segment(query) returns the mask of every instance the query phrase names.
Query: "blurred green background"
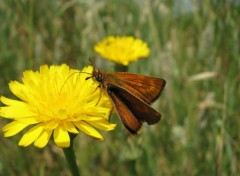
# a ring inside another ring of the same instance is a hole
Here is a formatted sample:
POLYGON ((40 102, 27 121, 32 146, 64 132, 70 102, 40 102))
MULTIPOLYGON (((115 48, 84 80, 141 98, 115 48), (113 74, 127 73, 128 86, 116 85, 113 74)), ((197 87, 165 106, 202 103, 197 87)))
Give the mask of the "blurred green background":
MULTIPOLYGON (((38 70, 41 64, 57 64, 66 63, 72 67, 80 69, 89 64, 88 58, 91 57, 99 68, 110 71, 114 71, 114 64, 108 61, 103 60, 93 52, 94 44, 105 37, 111 35, 129 35, 141 38, 152 48, 150 57, 131 64, 128 71, 167 79, 167 85, 160 99, 152 106, 162 113, 163 118, 158 124, 151 126, 145 125, 140 134, 136 136, 129 136, 117 116, 111 118, 112 122, 118 123, 117 129, 110 133, 104 132, 105 142, 98 142, 86 135, 80 134, 75 141, 75 149, 77 156, 77 161, 82 175, 102 175, 106 176, 115 175, 146 175, 150 176, 171 175, 238 175, 240 171, 240 48, 240 0, 211 0, 207 1, 199 0, 115 0, 90 0, 86 1, 82 0, 43 0, 39 1, 27 0, 9 1, 0 1, 0 93, 9 97, 13 97, 8 88, 8 82, 21 79, 23 71, 27 69, 38 70)), ((22 134, 9 138, 4 138, 1 131, 0 136, 0 175, 70 175, 62 150, 51 143, 45 148, 41 149, 31 146, 25 148, 16 146, 22 134)), ((0 124, 1 128, 10 121, 1 119, 0 124)))

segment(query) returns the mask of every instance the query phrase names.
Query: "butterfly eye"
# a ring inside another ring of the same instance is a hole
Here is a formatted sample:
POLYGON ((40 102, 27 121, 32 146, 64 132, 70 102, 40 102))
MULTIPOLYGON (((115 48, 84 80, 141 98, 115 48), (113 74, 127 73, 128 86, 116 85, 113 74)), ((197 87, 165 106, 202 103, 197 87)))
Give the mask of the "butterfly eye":
POLYGON ((102 75, 101 74, 97 74, 99 75, 95 75, 97 76, 95 77, 98 82, 102 82, 102 75))

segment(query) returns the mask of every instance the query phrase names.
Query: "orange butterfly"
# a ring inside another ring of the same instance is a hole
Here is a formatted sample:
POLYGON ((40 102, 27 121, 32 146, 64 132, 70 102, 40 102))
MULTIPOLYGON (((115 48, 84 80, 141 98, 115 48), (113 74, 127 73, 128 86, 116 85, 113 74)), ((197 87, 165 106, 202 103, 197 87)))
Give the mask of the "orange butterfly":
POLYGON ((140 75, 124 72, 106 72, 98 69, 94 69, 91 76, 86 79, 93 78, 100 83, 99 88, 104 89, 111 99, 114 106, 124 125, 129 131, 130 133, 135 134, 139 131, 141 127, 143 122, 147 122, 149 125, 157 123, 161 119, 161 114, 151 107, 150 104, 154 102, 160 96, 163 89, 166 83, 165 79, 151 77, 140 75))

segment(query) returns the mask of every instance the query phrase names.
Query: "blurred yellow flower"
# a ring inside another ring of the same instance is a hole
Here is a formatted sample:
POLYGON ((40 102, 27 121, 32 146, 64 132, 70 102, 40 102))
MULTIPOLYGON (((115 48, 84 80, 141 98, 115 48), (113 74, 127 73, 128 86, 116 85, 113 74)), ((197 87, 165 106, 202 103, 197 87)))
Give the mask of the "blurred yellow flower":
POLYGON ((100 56, 104 58, 126 66, 131 62, 136 61, 141 58, 149 56, 150 52, 150 50, 145 42, 144 43, 141 39, 137 39, 133 37, 127 36, 119 37, 121 36, 117 36, 115 37, 111 36, 104 39, 95 45, 94 48, 95 52, 99 54, 100 56))
MULTIPOLYGON (((40 67, 40 71, 33 72, 32 70, 23 72, 22 83, 15 81, 10 82, 9 85, 11 92, 21 100, 14 100, 1 96, 0 101, 7 106, 0 107, 0 116, 13 120, 12 122, 3 127, 4 136, 9 137, 18 133, 27 127, 30 128, 23 136, 19 142, 19 146, 27 146, 33 143, 37 147, 41 148, 45 147, 52 135, 57 146, 62 147, 69 147, 70 143, 70 138, 69 133, 77 134, 81 131, 99 140, 105 140, 102 136, 95 128, 106 131, 112 130, 115 128, 115 124, 109 123, 109 118, 112 108, 111 102, 108 97, 100 94, 100 90, 95 88, 99 85, 91 79, 85 80, 89 75, 85 73, 79 73, 79 70, 69 69, 68 65, 54 66, 47 66, 45 65, 40 67)), ((90 66, 83 68, 82 72, 92 73, 93 68, 90 66)))

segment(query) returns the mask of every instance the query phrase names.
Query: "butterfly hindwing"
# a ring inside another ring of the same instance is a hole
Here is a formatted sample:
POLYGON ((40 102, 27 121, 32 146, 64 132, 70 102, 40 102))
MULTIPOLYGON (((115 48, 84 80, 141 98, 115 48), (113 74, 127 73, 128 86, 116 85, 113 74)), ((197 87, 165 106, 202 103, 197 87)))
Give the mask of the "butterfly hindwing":
POLYGON ((122 121, 124 125, 129 131, 130 133, 135 134, 139 131, 142 125, 142 122, 138 120, 126 105, 120 98, 113 93, 112 92, 108 94, 111 98, 113 102, 115 108, 122 121))
POLYGON ((148 124, 152 124, 156 123, 160 120, 161 116, 161 114, 159 113, 154 109, 146 103, 129 92, 123 88, 115 85, 109 85, 107 90, 108 92, 109 97, 110 96, 117 111, 124 124, 128 129, 132 127, 131 123, 135 124, 134 127, 136 126, 140 126, 141 128, 141 123, 143 122, 147 122, 148 124))

